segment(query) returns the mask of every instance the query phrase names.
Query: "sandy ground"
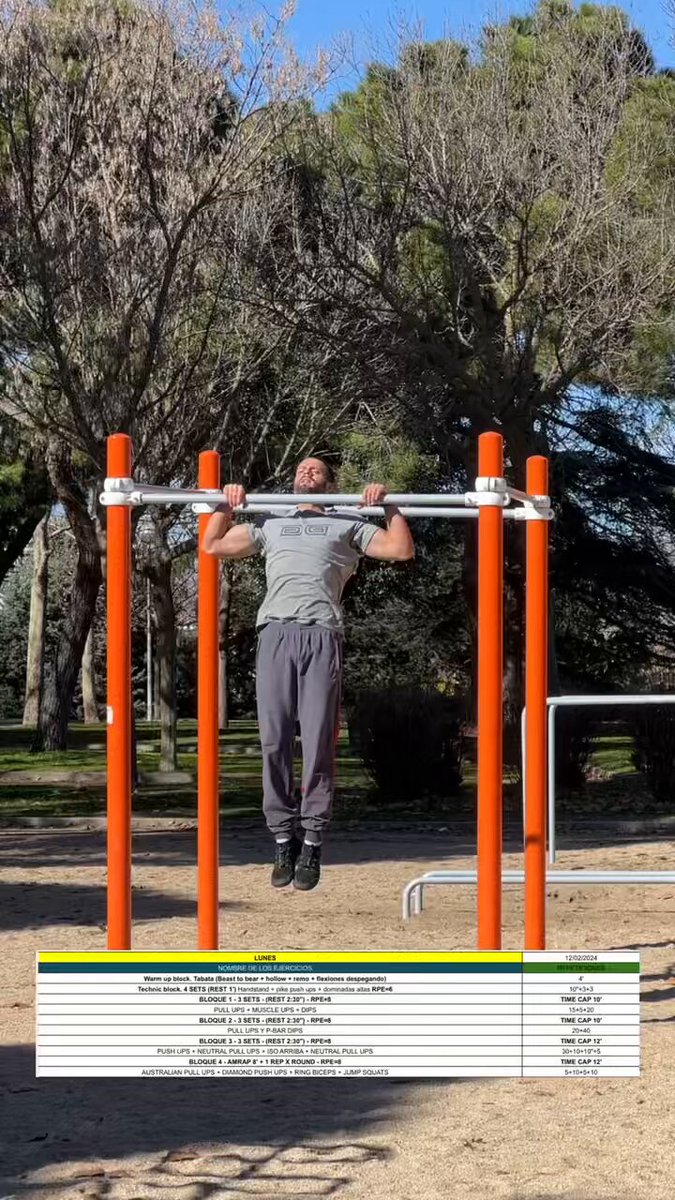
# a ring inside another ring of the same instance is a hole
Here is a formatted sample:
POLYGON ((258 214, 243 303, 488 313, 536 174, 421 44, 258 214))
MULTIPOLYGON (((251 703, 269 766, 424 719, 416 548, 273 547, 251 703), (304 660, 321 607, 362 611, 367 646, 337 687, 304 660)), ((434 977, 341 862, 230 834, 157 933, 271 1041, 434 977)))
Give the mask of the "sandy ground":
MULTIPOLYGON (((642 1078, 634 1080, 455 1080, 433 1082, 370 1080, 35 1080, 33 1052, 34 953, 38 949, 105 949, 105 846, 103 833, 66 831, 0 834, 0 959, 2 975, 0 1070, 0 1196, 119 1200, 214 1200, 239 1196, 397 1200, 549 1200, 644 1200, 675 1194, 675 888, 566 888, 549 898, 549 947, 565 949, 639 949, 642 956, 642 1078)), ((475 947, 474 898, 470 889, 430 889, 425 915, 406 926, 400 918, 400 887, 421 870, 442 864, 472 867, 471 847, 455 837, 399 831, 336 835, 329 850, 321 888, 312 894, 270 891, 267 843, 258 832, 242 830, 222 835, 222 946, 231 949, 470 949, 475 947)), ((141 833, 134 838, 135 948, 191 948, 195 941, 195 832, 141 833)), ((599 835, 582 851, 562 850, 559 867, 672 868, 672 843, 652 841, 617 845, 599 835)), ((506 895, 504 949, 522 949, 521 889, 509 888, 506 895)), ((520 866, 517 855, 506 855, 505 865, 520 866)))

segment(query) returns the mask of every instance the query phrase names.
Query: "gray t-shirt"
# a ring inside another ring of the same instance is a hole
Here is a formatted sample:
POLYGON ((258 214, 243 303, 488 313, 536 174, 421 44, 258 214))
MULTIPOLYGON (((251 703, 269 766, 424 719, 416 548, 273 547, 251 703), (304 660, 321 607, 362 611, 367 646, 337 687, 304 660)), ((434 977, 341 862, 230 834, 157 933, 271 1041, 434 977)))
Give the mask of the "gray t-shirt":
POLYGON ((266 559, 267 592, 257 617, 258 628, 272 621, 314 624, 342 633, 343 629, 341 598, 344 587, 379 528, 351 512, 328 508, 324 512, 290 509, 287 515, 266 517, 249 527, 252 539, 266 559))

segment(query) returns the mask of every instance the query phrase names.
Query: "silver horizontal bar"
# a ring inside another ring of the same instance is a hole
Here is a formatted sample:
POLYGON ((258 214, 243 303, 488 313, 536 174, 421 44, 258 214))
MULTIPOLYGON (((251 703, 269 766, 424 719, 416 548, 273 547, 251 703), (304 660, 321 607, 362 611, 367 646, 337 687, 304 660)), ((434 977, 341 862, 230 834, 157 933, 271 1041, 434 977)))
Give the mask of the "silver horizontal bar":
MULTIPOLYGON (((205 512, 224 503, 223 493, 219 491, 148 488, 144 486, 123 492, 110 489, 101 493, 101 504, 109 507, 117 505, 136 507, 151 505, 166 506, 177 505, 192 507, 198 512, 205 512)), ((417 517, 455 519, 474 518, 478 517, 478 510, 461 507, 452 507, 445 503, 432 506, 413 505, 400 507, 399 511, 406 517, 417 517)), ((245 504, 236 508, 237 513, 245 515, 284 513, 297 506, 293 497, 283 498, 276 496, 267 497, 251 495, 245 504)), ((385 515, 384 506, 363 506, 360 501, 351 503, 336 503, 338 496, 303 496, 298 502, 353 511, 364 517, 370 516, 381 517, 385 515)))
MULTIPOLYGON (((546 887, 554 887, 560 884, 577 886, 613 886, 617 885, 640 886, 675 886, 675 871, 591 871, 583 869, 578 871, 554 871, 547 874, 546 887)), ((477 870, 463 871, 445 871, 429 872, 411 881, 405 886, 402 896, 402 914, 404 921, 423 911, 424 889, 427 885, 450 885, 463 886, 477 884, 477 870)), ((526 873, 522 870, 502 870, 502 884, 523 884, 526 873)))
MULTIPOLYGON (((473 504, 473 495, 416 495, 394 494, 386 497, 383 506, 364 506, 358 494, 335 494, 311 495, 251 494, 237 511, 257 514, 287 510, 300 504, 312 504, 326 507, 355 509, 363 516, 384 516, 384 505, 395 506, 407 517, 461 519, 465 517, 474 518, 478 516, 479 506, 473 504)), ((121 506, 139 507, 150 505, 163 506, 192 506, 194 511, 203 513, 225 501, 221 490, 162 488, 151 485, 136 485, 131 481, 112 481, 100 494, 100 503, 106 507, 121 506)), ((525 514, 523 509, 503 509, 505 519, 521 520, 525 514)))
MULTIPOLYGON (((409 507, 403 506, 399 510, 402 515, 407 518, 430 518, 453 519, 457 520, 478 518, 478 510, 444 507, 409 507)), ((263 514, 276 515, 287 515, 293 506, 251 503, 235 509, 240 516, 263 514)), ((343 512, 352 511, 357 515, 364 517, 382 517, 386 514, 383 506, 374 506, 337 505, 337 510, 343 512)))
MULTIPOLYGON (((424 518, 457 519, 476 519, 479 515, 479 509, 466 508, 401 506, 398 511, 407 519, 424 518)), ((241 515, 252 514, 286 514, 295 506, 247 503, 243 506, 239 507, 235 510, 241 515)), ((385 516, 384 506, 335 505, 333 506, 341 512, 352 511, 364 517, 381 517, 385 516)), ((505 518, 518 519, 523 515, 521 510, 506 510, 503 514, 505 518)))
MULTIPOLYGON (((555 871, 547 875, 546 886, 550 887, 562 884, 583 886, 588 885, 606 886, 623 885, 636 885, 675 886, 675 872, 659 871, 650 872, 638 871, 581 871, 555 871)), ((431 872, 412 881, 404 889, 402 903, 404 920, 410 919, 411 915, 419 915, 423 908, 423 892, 426 885, 452 884, 460 886, 477 883, 477 871, 438 872, 431 872)), ((507 870, 502 873, 502 882, 522 884, 526 874, 521 870, 507 870)))
MULTIPOLYGON (((664 885, 669 886, 675 884, 675 871, 600 871, 582 869, 578 870, 559 870, 547 873, 546 882, 548 887, 563 884, 617 885, 621 884, 634 885, 664 885)), ((467 871, 434 871, 426 873, 421 878, 424 883, 433 883, 468 884, 477 882, 477 870, 467 871)), ((525 879, 525 870, 508 869, 502 871, 502 880, 506 883, 523 883, 525 879)))
MULTIPOLYGON (((246 504, 258 504, 294 506, 298 504, 311 503, 335 507, 361 505, 362 501, 362 494, 333 493, 319 494, 247 494, 246 504)), ((386 495, 382 504, 393 506, 457 507, 466 504, 466 494, 452 494, 438 493, 424 494, 406 493, 396 494, 386 495)))

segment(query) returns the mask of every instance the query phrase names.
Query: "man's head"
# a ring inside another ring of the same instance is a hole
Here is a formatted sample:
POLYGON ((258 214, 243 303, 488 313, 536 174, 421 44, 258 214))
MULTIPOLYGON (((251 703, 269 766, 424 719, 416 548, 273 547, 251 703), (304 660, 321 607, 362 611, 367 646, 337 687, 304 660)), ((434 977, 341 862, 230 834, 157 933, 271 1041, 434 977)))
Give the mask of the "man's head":
POLYGON ((296 470, 294 485, 294 492, 301 494, 319 494, 332 492, 335 488, 335 475, 333 469, 322 458, 310 457, 300 461, 296 470))

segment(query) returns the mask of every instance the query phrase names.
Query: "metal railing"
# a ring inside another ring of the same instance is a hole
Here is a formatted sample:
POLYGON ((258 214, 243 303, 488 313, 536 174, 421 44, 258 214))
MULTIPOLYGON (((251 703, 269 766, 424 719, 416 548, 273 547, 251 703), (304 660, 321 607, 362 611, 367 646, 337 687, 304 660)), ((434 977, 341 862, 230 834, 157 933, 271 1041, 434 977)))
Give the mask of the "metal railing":
MULTIPOLYGON (((675 693, 631 694, 623 693, 619 695, 596 694, 592 695, 566 695, 549 697, 547 701, 548 709, 548 823, 548 860, 550 864, 555 863, 557 850, 556 835, 556 726, 555 719, 558 709, 573 707, 631 707, 641 705, 652 705, 675 704, 675 693)), ((523 824, 525 817, 525 766, 526 762, 525 709, 521 716, 522 770, 523 780, 523 824)))
MULTIPOLYGON (((675 871, 600 871, 580 869, 576 870, 560 870, 548 873, 546 880, 547 888, 559 885, 598 886, 630 885, 649 886, 675 886, 675 871)), ((424 890, 425 886, 442 885, 469 886, 477 882, 477 870, 455 871, 445 871, 440 870, 425 873, 405 885, 402 898, 402 914, 404 920, 420 914, 424 907, 424 890)), ((523 884, 525 877, 524 870, 503 870, 501 881, 505 884, 523 884)))
MULTIPOLYGON (((548 776, 547 800, 548 818, 548 859, 551 864, 556 861, 556 797, 555 764, 556 735, 555 716, 560 707, 627 707, 643 705, 675 704, 675 694, 641 694, 605 695, 607 694, 555 696, 547 698, 548 724, 547 768, 548 776)), ((549 872, 546 878, 547 886, 568 885, 612 886, 623 885, 675 886, 675 871, 600 871, 580 869, 549 872)), ((437 870, 424 873, 405 886, 402 896, 402 911, 404 920, 420 914, 424 906, 424 888, 428 885, 444 885, 467 886, 477 883, 477 870, 455 871, 437 870)), ((523 828, 526 828, 526 709, 521 716, 522 772, 523 780, 523 828)), ((525 873, 521 870, 503 870, 502 883, 524 884, 525 873)))

